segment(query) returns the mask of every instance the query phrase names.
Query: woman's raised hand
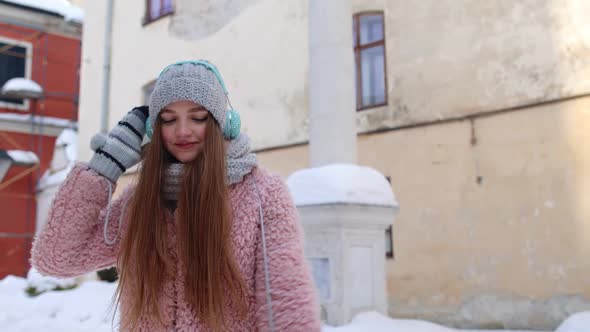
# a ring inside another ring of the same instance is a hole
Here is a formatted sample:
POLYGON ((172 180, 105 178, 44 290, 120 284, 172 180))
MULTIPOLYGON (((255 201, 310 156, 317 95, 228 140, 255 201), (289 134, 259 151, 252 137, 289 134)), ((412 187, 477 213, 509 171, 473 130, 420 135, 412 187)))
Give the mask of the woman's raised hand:
POLYGON ((89 167, 114 182, 129 168, 138 163, 141 159, 141 145, 145 131, 145 124, 148 114, 148 106, 142 106, 134 108, 124 116, 112 130, 107 135, 100 133, 93 136, 91 140, 91 148, 95 153, 89 162, 89 167))

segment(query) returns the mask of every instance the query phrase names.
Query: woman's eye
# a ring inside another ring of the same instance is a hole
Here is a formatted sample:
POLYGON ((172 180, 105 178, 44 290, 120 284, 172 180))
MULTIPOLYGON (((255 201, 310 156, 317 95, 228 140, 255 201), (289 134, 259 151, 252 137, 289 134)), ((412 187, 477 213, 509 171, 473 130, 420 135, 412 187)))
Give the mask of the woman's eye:
POLYGON ((193 118, 194 121, 199 122, 204 122, 206 121, 208 117, 203 117, 205 118, 193 118))
POLYGON ((166 119, 162 119, 162 123, 166 124, 169 123, 173 122, 175 119, 171 119, 167 120, 166 119))

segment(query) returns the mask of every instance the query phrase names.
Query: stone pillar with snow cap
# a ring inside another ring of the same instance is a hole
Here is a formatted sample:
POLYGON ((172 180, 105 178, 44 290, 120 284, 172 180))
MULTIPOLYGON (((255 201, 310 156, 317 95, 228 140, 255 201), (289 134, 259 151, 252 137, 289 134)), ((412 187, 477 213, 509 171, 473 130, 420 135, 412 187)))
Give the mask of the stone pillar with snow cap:
POLYGON ((320 0, 308 2, 309 36, 309 110, 310 132, 309 157, 312 168, 298 171, 291 175, 288 180, 305 232, 305 249, 319 293, 323 317, 330 325, 346 324, 356 313, 372 310, 387 314, 387 296, 385 266, 385 247, 384 234, 387 227, 392 224, 398 206, 390 186, 384 175, 371 168, 352 165, 357 162, 355 84, 354 58, 352 36, 352 9, 350 0, 320 0))
POLYGON ((311 266, 314 279, 319 294, 323 317, 329 325, 340 325, 348 323, 355 314, 366 311, 376 311, 388 315, 385 263, 385 248, 384 233, 387 227, 392 224, 399 207, 389 183, 383 175, 372 168, 348 164, 333 164, 325 166, 297 171, 288 178, 287 182, 299 212, 305 235, 305 254, 311 266))

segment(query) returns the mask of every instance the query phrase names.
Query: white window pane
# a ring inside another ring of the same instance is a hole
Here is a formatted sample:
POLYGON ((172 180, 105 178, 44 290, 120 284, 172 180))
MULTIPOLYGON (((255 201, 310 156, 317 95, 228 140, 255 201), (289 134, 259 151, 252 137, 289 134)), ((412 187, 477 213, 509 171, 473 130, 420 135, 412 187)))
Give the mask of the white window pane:
POLYGON ((150 3, 150 18, 153 19, 160 17, 161 13, 161 4, 160 0, 152 0, 148 3, 150 3))
POLYGON ((386 103, 385 102, 386 99, 385 82, 384 46, 380 46, 374 47, 361 51, 361 71, 362 75, 361 79, 362 91, 362 107, 386 103))
POLYGON ((383 40, 383 17, 380 13, 376 15, 366 15, 360 16, 359 20, 360 26, 360 41, 361 45, 367 44, 372 42, 379 41, 383 40))

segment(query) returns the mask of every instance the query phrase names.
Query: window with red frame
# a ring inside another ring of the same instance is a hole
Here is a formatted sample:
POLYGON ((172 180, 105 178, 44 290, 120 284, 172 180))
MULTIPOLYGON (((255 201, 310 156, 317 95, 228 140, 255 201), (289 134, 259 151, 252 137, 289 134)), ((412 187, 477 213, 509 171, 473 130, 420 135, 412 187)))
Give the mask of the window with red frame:
POLYGON ((387 104, 387 91, 384 30, 384 17, 383 12, 365 12, 356 14, 353 16, 353 38, 355 59, 357 110, 380 106, 387 104))
POLYGON ((156 20, 162 17, 169 15, 173 13, 173 0, 147 0, 146 12, 145 23, 148 23, 156 20))

